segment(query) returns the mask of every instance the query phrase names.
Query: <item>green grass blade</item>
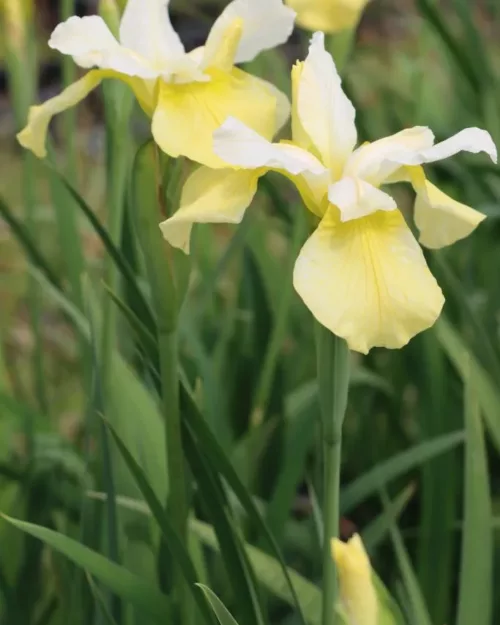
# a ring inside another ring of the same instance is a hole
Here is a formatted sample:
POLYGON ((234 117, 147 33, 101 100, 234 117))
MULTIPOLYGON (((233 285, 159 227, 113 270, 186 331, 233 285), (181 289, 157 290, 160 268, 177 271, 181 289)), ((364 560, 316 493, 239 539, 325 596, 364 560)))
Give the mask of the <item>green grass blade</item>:
POLYGON ((420 588, 416 574, 405 546, 400 531, 391 515, 391 503, 384 492, 382 498, 389 522, 389 529, 394 550, 400 571, 404 587, 409 601, 410 613, 410 620, 413 625, 432 625, 432 623, 420 588))
POLYGON ((163 536, 172 556, 179 565, 184 575, 193 598, 196 603, 209 622, 211 621, 211 613, 195 588, 196 583, 198 582, 195 570, 187 552, 175 531, 163 507, 149 483, 143 471, 117 433, 109 423, 106 424, 127 466, 134 478, 163 536))
POLYGON ((197 584, 203 593, 208 603, 211 607, 218 620, 221 625, 238 625, 237 622, 223 603, 211 589, 202 584, 197 584))
POLYGON ((472 369, 469 378, 465 384, 465 425, 466 429, 464 515, 458 603, 457 625, 490 625, 492 612, 493 582, 493 553, 492 510, 485 440, 474 374, 472 369))
POLYGON ((464 431, 458 431, 450 434, 443 435, 415 446, 377 465, 350 484, 341 492, 341 513, 346 514, 368 497, 378 492, 382 485, 398 477, 419 466, 425 462, 455 448, 464 441, 464 431))
POLYGON ((53 549, 64 555, 80 567, 107 586, 110 590, 156 619, 160 623, 168 622, 172 618, 168 598, 157 589, 123 567, 112 562, 100 554, 84 546, 78 542, 64 535, 50 529, 1 515, 3 519, 20 530, 40 540, 53 549))
POLYGON ((303 624, 305 623, 300 603, 292 583, 280 549, 273 535, 269 529, 248 491, 239 478, 231 464, 228 460, 215 437, 199 412, 195 402, 185 381, 185 376, 181 376, 181 399, 185 406, 185 422, 190 424, 211 463, 222 475, 242 505, 250 520, 266 541, 272 553, 281 565, 281 570, 287 585, 295 602, 295 606, 303 624))
POLYGON ((488 374, 479 363, 458 333, 443 315, 435 325, 433 330, 445 352, 466 385, 470 375, 474 381, 481 412, 492 441, 500 454, 500 421, 497 417, 500 413, 500 393, 488 374))

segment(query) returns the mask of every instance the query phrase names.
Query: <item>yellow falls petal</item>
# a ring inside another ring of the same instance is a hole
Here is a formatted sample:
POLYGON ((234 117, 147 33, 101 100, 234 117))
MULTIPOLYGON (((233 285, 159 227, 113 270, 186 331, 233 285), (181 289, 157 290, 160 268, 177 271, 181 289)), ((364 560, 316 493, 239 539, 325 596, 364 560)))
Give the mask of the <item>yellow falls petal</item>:
POLYGON ((332 556, 335 560, 338 573, 341 600, 348 620, 349 625, 378 625, 378 600, 373 582, 371 565, 360 536, 356 534, 346 543, 334 538, 331 543, 332 556))
POLYGON ((294 269, 294 287, 318 321, 337 335, 347 340, 351 349, 365 354, 373 347, 400 348, 418 333, 432 326, 440 314, 444 301, 441 290, 428 268, 422 252, 398 210, 387 212, 380 211, 365 217, 343 223, 339 220, 338 210, 332 207, 327 212, 318 227, 301 250, 294 269))
POLYGON ((39 105, 32 106, 29 110, 27 124, 17 135, 17 139, 22 146, 31 151, 40 158, 45 158, 47 154, 45 143, 49 125, 52 118, 56 115, 76 105, 82 100, 105 79, 112 78, 121 80, 129 85, 133 90, 142 108, 151 114, 153 109, 153 89, 148 86, 148 82, 138 78, 120 74, 111 70, 91 70, 56 96, 39 105))
POLYGON ((453 199, 425 179, 424 185, 416 188, 417 194, 415 204, 414 217, 415 223, 420 233, 419 240, 421 244, 430 249, 436 249, 450 245, 470 235, 486 216, 472 208, 453 199))
POLYGON ((240 70, 234 68, 231 73, 210 70, 212 81, 204 83, 174 84, 160 83, 158 104, 153 116, 152 131, 155 140, 162 150, 173 157, 184 156, 212 168, 223 168, 228 166, 213 152, 213 133, 230 116, 235 117, 266 138, 272 138, 276 131, 277 121, 277 103, 275 95, 267 84, 240 70))
POLYGON ((286 3, 297 12, 296 22, 302 28, 313 31, 322 31, 326 33, 333 33, 356 27, 362 12, 369 0, 286 0, 286 3))
POLYGON ((173 246, 182 249, 185 253, 189 253, 190 237, 193 224, 198 223, 239 223, 242 219, 245 211, 251 202, 256 192, 258 179, 263 172, 259 170, 231 170, 225 169, 215 170, 202 166, 189 176, 183 188, 179 208, 173 216, 160 224, 164 238, 173 246))

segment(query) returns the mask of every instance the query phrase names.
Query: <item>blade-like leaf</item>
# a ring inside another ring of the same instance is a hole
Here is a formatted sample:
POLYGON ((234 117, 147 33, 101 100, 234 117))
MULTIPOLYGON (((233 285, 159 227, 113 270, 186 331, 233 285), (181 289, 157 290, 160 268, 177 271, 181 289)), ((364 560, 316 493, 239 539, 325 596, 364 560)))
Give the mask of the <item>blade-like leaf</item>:
POLYGON ((464 441, 464 431, 460 431, 444 435, 411 448, 377 465, 350 484, 341 492, 341 510, 344 515, 367 498, 377 492, 386 483, 431 459, 454 448, 464 441))
POLYGON ((215 614, 220 624, 221 625, 238 625, 237 622, 223 603, 211 589, 202 584, 197 584, 202 591, 205 597, 215 614))
POLYGON ((487 625, 491 623, 493 568, 493 553, 492 512, 486 451, 483 429, 475 380, 472 369, 465 388, 465 424, 467 437, 465 448, 465 478, 464 519, 462 537, 462 548, 458 605, 457 625, 467 625, 472 622, 476 625, 487 625))
POLYGON ((47 528, 18 520, 2 515, 3 519, 27 534, 39 539, 52 548, 65 556, 107 586, 110 590, 156 619, 161 623, 169 622, 172 618, 170 604, 167 597, 157 589, 123 567, 112 562, 100 554, 84 546, 78 542, 62 534, 47 528))

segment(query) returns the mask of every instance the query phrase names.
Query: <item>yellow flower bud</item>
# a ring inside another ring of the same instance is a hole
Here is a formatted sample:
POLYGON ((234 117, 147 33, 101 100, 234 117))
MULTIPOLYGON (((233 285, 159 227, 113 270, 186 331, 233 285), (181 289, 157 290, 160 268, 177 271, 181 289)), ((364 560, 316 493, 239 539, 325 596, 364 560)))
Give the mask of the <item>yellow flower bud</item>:
POLYGON ((341 600, 349 625, 377 625, 378 615, 378 603, 375 589, 372 580, 372 571, 369 559, 359 535, 356 534, 346 543, 334 538, 331 543, 332 555, 336 562, 341 600))
POLYGON ((326 33, 333 33, 348 29, 352 29, 356 27, 363 10, 368 2, 368 0, 286 0, 286 3, 297 12, 297 17, 296 21, 298 25, 305 29, 313 31, 322 31, 326 33))

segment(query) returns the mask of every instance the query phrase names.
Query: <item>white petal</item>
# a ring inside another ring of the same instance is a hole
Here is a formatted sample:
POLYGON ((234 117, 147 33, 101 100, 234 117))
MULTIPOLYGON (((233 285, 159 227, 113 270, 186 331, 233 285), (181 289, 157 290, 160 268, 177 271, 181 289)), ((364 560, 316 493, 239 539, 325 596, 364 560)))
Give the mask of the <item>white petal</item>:
POLYGON ((446 140, 431 147, 412 153, 407 153, 404 151, 395 154, 390 158, 395 162, 406 165, 420 165, 425 163, 429 163, 445 159, 462 151, 473 153, 478 153, 483 152, 489 155, 493 162, 497 163, 497 150, 491 136, 487 131, 477 128, 467 128, 446 140))
POLYGON ((119 44, 103 20, 98 16, 86 16, 81 18, 73 16, 56 27, 49 40, 49 46, 64 54, 72 56, 76 63, 84 68, 97 67, 104 69, 111 69, 127 75, 145 78, 155 78, 158 74, 148 63, 131 50, 125 48, 119 44))
POLYGON ((344 178, 329 186, 328 198, 331 203, 339 208, 342 222, 346 222, 355 219, 369 215, 379 210, 386 211, 396 210, 397 206, 393 198, 386 193, 380 190, 368 183, 360 179, 352 178, 344 178))
POLYGON ((205 167, 199 167, 187 180, 183 188, 179 208, 173 216, 160 224, 164 238, 172 245, 181 249, 186 253, 189 253, 190 236, 193 224, 198 223, 239 223, 243 217, 245 211, 251 202, 257 190, 258 173, 251 171, 239 171, 223 169, 215 170, 205 167))
POLYGON ((355 146, 357 139, 357 134, 355 124, 355 110, 352 104, 342 90, 341 81, 332 58, 324 49, 324 33, 315 33, 312 39, 307 58, 303 64, 298 91, 298 114, 302 126, 319 153, 324 164, 333 172, 336 177, 340 177, 345 163, 355 146))
POLYGON ((242 35, 236 53, 234 63, 240 63, 250 61, 262 51, 273 48, 287 41, 293 30, 296 12, 284 5, 282 0, 233 0, 223 11, 212 27, 206 43, 204 65, 208 66, 212 57, 219 48, 226 32, 231 23, 238 19, 242 19, 242 35))
POLYGON ((234 118, 228 118, 221 127, 214 132, 214 151, 222 160, 231 165, 248 169, 265 168, 281 169, 291 174, 296 175, 306 172, 316 175, 324 175, 325 169, 321 163, 311 154, 293 145, 272 143, 234 118))
POLYGON ((182 57, 185 53, 184 47, 179 37, 173 28, 168 13, 169 0, 128 0, 120 25, 120 40, 122 44, 158 66, 162 66, 172 60, 182 57))
POLYGON ((399 211, 379 212, 358 220, 342 223, 336 217, 334 209, 329 209, 317 229, 303 246, 294 268, 294 287, 317 320, 335 334, 345 339, 351 349, 365 353, 375 346, 400 349, 416 334, 432 326, 440 314, 444 301, 442 292, 428 268, 421 250, 399 211))
POLYGON ((400 164, 391 160, 394 155, 402 152, 410 154, 429 148, 434 144, 434 136, 431 130, 426 127, 413 127, 399 132, 391 136, 369 143, 363 144, 352 153, 345 166, 344 175, 362 178, 375 185, 381 184, 399 169, 400 164))

